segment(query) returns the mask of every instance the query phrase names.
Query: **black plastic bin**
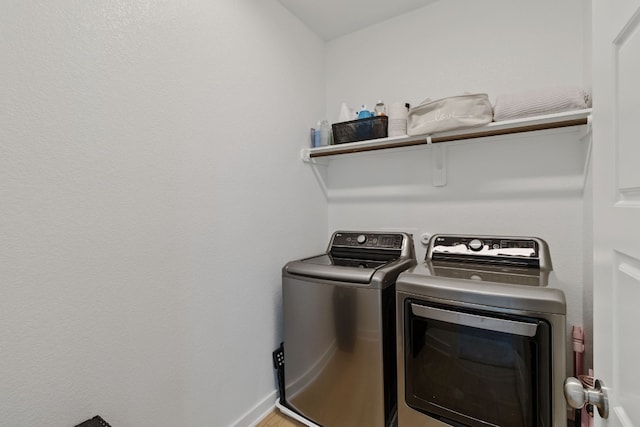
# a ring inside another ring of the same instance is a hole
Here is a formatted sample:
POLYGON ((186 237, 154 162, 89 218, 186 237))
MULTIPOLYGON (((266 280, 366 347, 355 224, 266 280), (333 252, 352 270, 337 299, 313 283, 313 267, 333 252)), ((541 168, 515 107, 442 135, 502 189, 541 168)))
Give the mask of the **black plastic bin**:
POLYGON ((373 139, 384 138, 388 136, 388 116, 376 116, 376 117, 361 119, 345 122, 341 122, 332 124, 333 138, 334 144, 339 144, 373 139))

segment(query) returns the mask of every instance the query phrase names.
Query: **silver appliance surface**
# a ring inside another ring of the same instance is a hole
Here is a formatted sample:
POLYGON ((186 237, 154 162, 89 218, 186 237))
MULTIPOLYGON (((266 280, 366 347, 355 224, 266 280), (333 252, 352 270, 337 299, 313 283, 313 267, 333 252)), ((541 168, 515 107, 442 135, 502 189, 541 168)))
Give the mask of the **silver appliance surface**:
MULTIPOLYGON (((465 415, 453 420, 408 403, 414 398, 408 394, 407 368, 411 362, 407 352, 409 338, 407 320, 414 317, 432 319, 447 324, 472 327, 476 330, 491 330, 490 334, 499 335, 496 331, 507 332, 513 336, 532 336, 540 325, 549 328, 549 376, 550 400, 539 405, 549 405, 550 416, 546 426, 566 427, 566 407, 562 391, 563 382, 566 375, 566 303, 564 293, 556 287, 548 246, 542 239, 527 237, 451 235, 435 235, 430 239, 425 261, 401 273, 396 284, 398 375, 398 427, 408 427, 497 425, 489 421, 481 422, 474 420, 464 421, 465 415)), ((471 399, 466 395, 465 400, 472 404, 471 399)))
POLYGON ((285 373, 285 398, 287 407, 313 422, 326 427, 389 427, 395 420, 397 404, 395 332, 395 280, 400 273, 416 264, 412 238, 406 233, 340 231, 333 234, 326 253, 287 263, 283 269, 283 298, 285 373))

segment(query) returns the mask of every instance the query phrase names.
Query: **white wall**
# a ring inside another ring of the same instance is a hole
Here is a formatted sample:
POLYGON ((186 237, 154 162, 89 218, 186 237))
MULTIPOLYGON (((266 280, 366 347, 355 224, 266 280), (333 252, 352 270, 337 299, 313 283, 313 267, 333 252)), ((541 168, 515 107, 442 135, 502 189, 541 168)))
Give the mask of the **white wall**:
POLYGON ((487 92, 492 100, 501 93, 561 85, 583 85, 583 11, 587 2, 576 0, 511 1, 507 0, 439 0, 428 6, 327 43, 327 117, 332 121, 337 121, 341 102, 346 101, 350 106, 358 107, 365 102, 370 109, 379 98, 387 102, 402 101, 417 104, 427 98, 435 99, 470 92, 487 92))
POLYGON ((582 244, 582 173, 585 143, 577 140, 579 132, 562 133, 553 132, 545 136, 530 136, 522 139, 502 138, 461 143, 449 143, 446 148, 447 186, 433 187, 433 151, 427 148, 411 149, 389 153, 364 154, 332 160, 328 167, 329 207, 329 228, 334 229, 387 229, 408 231, 414 234, 418 259, 424 259, 425 247, 417 243, 421 234, 458 233, 537 236, 547 241, 550 247, 556 278, 568 298, 568 324, 582 324, 582 244))
POLYGON ((307 142, 307 124, 313 124, 324 110, 323 44, 275 1, 242 0, 173 2, 66 0, 54 2, 7 2, 0 18, 2 70, 0 105, 0 249, 0 424, 15 427, 43 425, 72 426, 98 413, 116 427, 247 425, 275 401, 271 352, 280 342, 280 269, 287 260, 321 251, 327 242, 327 206, 312 171, 299 160, 299 150, 307 142))
MULTIPOLYGON (((549 243, 556 275, 568 296, 568 324, 582 324, 583 232, 582 186, 586 143, 578 141, 581 134, 553 132, 542 134, 445 144, 448 185, 439 188, 432 185, 432 149, 423 148, 381 153, 343 156, 330 162, 328 167, 329 207, 329 228, 403 229, 416 233, 466 233, 539 236, 549 243)), ((584 86, 583 53, 583 1, 577 0, 532 2, 450 0, 440 1, 414 12, 327 43, 327 116, 335 122, 342 100, 355 107, 364 102, 370 106, 377 100, 419 102, 428 97, 434 99, 470 92, 486 92, 493 101, 498 94, 559 85, 584 86)), ((418 257, 424 256, 425 248, 418 246, 418 257)))

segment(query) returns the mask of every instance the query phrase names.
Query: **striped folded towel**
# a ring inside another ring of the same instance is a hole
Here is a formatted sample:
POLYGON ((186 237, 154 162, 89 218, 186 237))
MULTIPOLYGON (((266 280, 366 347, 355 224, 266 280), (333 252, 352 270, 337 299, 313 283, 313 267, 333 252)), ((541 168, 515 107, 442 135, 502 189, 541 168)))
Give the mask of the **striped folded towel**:
POLYGON ((519 93, 499 95, 496 99, 493 109, 494 117, 495 122, 534 116, 557 113, 567 111, 590 108, 590 95, 582 89, 577 87, 555 87, 532 91, 527 91, 519 93))

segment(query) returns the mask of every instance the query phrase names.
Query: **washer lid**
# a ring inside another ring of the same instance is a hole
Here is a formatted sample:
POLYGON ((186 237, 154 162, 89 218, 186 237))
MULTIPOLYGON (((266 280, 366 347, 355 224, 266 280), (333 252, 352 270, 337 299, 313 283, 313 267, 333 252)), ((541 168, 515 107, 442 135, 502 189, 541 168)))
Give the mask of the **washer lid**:
POLYGON ((405 233, 358 231, 336 231, 332 236, 326 253, 312 257, 290 262, 285 265, 283 273, 287 274, 355 284, 364 284, 383 288, 395 282, 398 273, 416 264, 412 237, 405 233))
POLYGON ((397 258, 391 261, 380 261, 337 258, 333 257, 329 254, 325 254, 288 263, 285 267, 286 271, 291 274, 322 279, 343 281, 351 283, 361 283, 366 284, 371 282, 372 277, 376 270, 398 259, 397 258))

